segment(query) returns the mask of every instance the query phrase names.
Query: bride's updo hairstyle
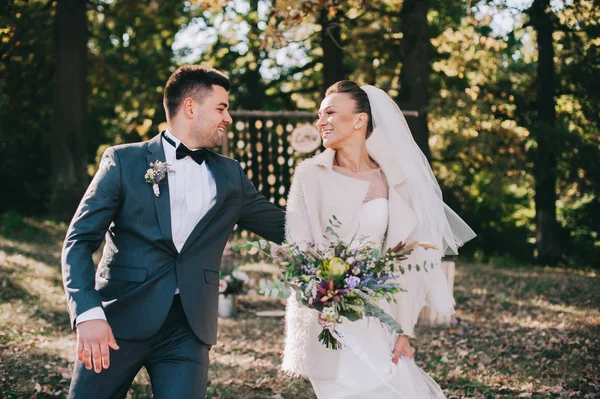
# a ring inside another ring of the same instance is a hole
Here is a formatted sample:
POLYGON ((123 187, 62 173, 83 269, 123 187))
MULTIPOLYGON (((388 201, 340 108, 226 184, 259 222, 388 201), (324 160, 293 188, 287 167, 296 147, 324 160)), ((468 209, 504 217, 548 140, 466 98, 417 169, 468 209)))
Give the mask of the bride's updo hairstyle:
POLYGON ((373 130, 373 126, 370 103, 366 92, 359 87, 355 82, 347 80, 339 81, 331 85, 326 91, 325 96, 337 93, 342 93, 349 94, 355 102, 355 113, 365 113, 368 115, 366 137, 369 138, 373 130))

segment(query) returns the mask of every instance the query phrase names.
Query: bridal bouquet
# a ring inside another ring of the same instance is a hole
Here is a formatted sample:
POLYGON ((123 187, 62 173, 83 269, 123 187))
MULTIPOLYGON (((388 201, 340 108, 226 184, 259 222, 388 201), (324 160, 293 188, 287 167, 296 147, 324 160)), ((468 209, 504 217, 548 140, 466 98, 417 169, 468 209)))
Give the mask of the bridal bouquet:
MULTIPOLYGON (((291 289, 296 292, 296 298, 303 306, 319 311, 319 323, 323 329, 318 337, 319 341, 329 349, 338 349, 342 346, 335 337, 337 324, 342 322, 342 317, 354 321, 367 317, 374 317, 398 334, 403 332, 399 324, 378 306, 380 300, 395 301, 394 295, 402 290, 396 280, 396 275, 405 273, 405 267, 401 264, 416 247, 435 248, 429 244, 418 242, 408 244, 400 243, 395 247, 383 252, 365 238, 361 238, 357 245, 343 242, 334 230, 342 224, 334 217, 326 231, 336 238, 325 249, 310 243, 302 250, 297 244, 287 242, 279 246, 272 244, 270 256, 276 265, 282 267, 282 278, 265 289, 265 294, 286 297, 290 295, 291 289)), ((246 244, 247 249, 255 248, 264 251, 268 245, 266 241, 262 241, 246 244)), ((408 265, 407 269, 411 270, 412 265, 408 265)), ((420 266, 415 267, 420 270, 420 266)))

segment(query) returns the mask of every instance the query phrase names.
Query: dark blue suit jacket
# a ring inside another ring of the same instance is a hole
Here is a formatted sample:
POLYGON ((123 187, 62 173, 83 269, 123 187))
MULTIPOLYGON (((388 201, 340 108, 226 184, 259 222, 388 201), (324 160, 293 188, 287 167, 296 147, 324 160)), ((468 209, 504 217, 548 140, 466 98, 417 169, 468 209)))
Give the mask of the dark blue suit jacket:
POLYGON ((216 343, 219 270, 223 250, 235 223, 273 241, 280 242, 284 239, 284 213, 260 194, 246 177, 237 161, 211 151, 205 162, 215 179, 217 194, 216 203, 195 227, 179 254, 172 241, 168 182, 160 185, 160 197, 155 197, 151 184, 145 182, 144 176, 151 162, 166 161, 160 134, 149 141, 112 147, 104 153, 100 168, 86 192, 69 227, 62 252, 62 270, 71 321, 74 326, 77 316, 96 306, 102 306, 115 336, 124 339, 145 339, 158 331, 169 311, 175 290, 178 285, 186 316, 197 337, 206 344, 212 345, 216 343), (102 258, 96 271, 91 257, 101 244, 104 237, 106 241, 102 258))

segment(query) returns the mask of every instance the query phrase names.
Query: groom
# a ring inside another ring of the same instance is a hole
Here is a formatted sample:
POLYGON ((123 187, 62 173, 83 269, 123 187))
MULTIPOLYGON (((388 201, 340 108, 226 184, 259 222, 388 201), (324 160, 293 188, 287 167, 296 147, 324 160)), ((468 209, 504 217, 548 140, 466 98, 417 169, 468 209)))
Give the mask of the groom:
POLYGON ((110 147, 104 154, 98 171, 79 205, 67 233, 62 254, 62 271, 72 325, 77 331, 77 355, 69 398, 124 398, 133 379, 143 365, 148 370, 155 398, 205 398, 210 347, 216 342, 219 270, 222 251, 235 224, 278 243, 284 239, 284 213, 256 191, 236 161, 207 149, 221 145, 227 126, 233 122, 228 112, 229 79, 219 71, 207 67, 187 65, 175 71, 166 84, 163 97, 169 129, 147 142, 110 147), (167 177, 153 176, 145 177, 152 164, 158 161, 169 164, 167 177), (106 242, 98 270, 94 270, 92 255, 101 244, 104 237, 106 242))

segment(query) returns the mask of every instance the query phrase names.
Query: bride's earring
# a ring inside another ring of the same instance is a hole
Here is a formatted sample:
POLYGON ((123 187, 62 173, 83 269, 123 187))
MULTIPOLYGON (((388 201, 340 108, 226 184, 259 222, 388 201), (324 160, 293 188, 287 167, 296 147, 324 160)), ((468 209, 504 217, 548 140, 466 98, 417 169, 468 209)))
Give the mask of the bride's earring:
POLYGON ((362 123, 360 119, 359 119, 355 125, 354 124, 354 129, 359 129, 362 125, 362 123))

